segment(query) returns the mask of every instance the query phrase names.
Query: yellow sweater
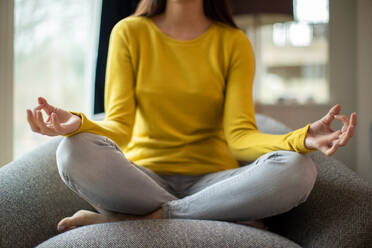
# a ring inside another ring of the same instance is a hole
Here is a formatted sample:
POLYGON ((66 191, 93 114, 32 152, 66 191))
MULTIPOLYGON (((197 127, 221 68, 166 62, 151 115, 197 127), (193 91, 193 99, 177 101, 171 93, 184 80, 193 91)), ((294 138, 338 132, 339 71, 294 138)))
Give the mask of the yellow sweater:
POLYGON ((69 136, 82 132, 89 132, 105 136, 115 141, 128 159, 138 165, 146 167, 160 174, 175 174, 194 175, 230 169, 239 167, 237 160, 251 161, 268 152, 276 150, 291 150, 303 153, 311 152, 303 145, 310 123, 302 128, 283 135, 264 134, 258 131, 255 118, 252 90, 254 74, 254 54, 249 40, 244 32, 216 21, 200 36, 192 40, 183 41, 174 39, 162 32, 150 18, 138 16, 130 16, 118 22, 112 30, 109 44, 105 85, 105 106, 106 118, 102 121, 89 120, 84 113, 69 111, 83 118, 79 129, 64 136, 69 136))

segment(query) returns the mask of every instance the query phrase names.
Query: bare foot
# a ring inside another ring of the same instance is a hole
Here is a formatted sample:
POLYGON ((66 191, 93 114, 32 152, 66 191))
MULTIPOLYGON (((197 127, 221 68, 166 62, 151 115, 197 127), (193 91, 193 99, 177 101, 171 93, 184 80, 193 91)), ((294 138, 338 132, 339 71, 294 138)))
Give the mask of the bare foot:
POLYGON ((105 215, 98 213, 86 210, 80 210, 70 217, 63 218, 57 225, 57 231, 62 232, 67 231, 77 227, 92 224, 121 221, 126 220, 151 219, 162 219, 163 217, 161 208, 148 215, 141 216, 121 214, 117 213, 109 215, 105 215))
POLYGON ((258 228, 266 230, 270 230, 269 229, 264 223, 262 220, 251 220, 247 221, 236 221, 237 224, 247 225, 258 228))

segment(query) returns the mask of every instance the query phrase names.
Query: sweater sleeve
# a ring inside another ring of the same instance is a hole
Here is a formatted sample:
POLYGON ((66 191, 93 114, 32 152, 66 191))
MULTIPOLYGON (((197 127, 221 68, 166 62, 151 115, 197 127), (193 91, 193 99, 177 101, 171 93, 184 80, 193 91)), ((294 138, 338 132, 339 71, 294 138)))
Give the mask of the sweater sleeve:
POLYGON ((254 51, 248 38, 242 30, 231 53, 231 58, 226 81, 224 110, 223 123, 225 136, 230 149, 236 160, 253 161, 262 155, 269 152, 277 150, 289 150, 301 153, 307 153, 313 151, 306 148, 304 143, 310 124, 308 124, 304 127, 286 134, 277 135, 261 133, 258 129, 255 118, 253 95, 253 82, 255 70, 254 51))
POLYGON ((71 111, 70 112, 81 117, 82 121, 81 126, 76 131, 62 136, 68 137, 81 132, 89 132, 105 136, 113 140, 117 145, 123 149, 129 142, 131 137, 135 116, 136 104, 134 94, 135 77, 128 46, 128 41, 125 35, 125 23, 119 21, 113 28, 110 35, 108 52, 105 79, 104 107, 106 115, 104 120, 100 121, 95 121, 91 120, 83 113, 71 111))

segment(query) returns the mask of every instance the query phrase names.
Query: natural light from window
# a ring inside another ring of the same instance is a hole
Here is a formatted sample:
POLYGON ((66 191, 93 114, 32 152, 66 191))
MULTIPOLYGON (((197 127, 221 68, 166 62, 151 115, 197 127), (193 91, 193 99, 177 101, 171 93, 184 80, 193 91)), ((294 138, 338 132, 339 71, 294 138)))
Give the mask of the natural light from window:
POLYGON ((260 25, 256 28, 251 25, 243 26, 255 49, 256 65, 256 72, 254 86, 254 97, 256 103, 269 104, 327 104, 329 100, 328 57, 328 31, 329 11, 328 0, 293 0, 294 17, 293 21, 280 22, 269 24, 260 25))
POLYGON ((37 106, 37 96, 43 96, 53 105, 68 110, 80 111, 90 115, 92 111, 93 79, 96 54, 97 36, 99 26, 100 0, 61 0, 57 1, 43 0, 15 0, 15 65, 14 114, 15 131, 14 136, 14 159, 52 138, 31 131, 27 121, 26 109, 32 109, 37 106))

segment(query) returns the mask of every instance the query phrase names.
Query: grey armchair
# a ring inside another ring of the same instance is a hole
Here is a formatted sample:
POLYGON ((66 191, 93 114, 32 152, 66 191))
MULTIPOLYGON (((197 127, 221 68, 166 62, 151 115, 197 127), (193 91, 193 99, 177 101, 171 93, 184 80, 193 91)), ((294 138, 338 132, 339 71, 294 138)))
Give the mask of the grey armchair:
MULTIPOLYGON (((163 220, 136 220, 97 224, 79 227, 61 234, 57 233, 56 226, 61 218, 71 215, 81 208, 95 211, 91 206, 68 188, 61 180, 58 174, 55 157, 56 147, 63 137, 56 137, 16 160, 0 168, 0 247, 126 247, 267 247, 372 247, 372 187, 340 162, 315 151, 310 155, 318 167, 318 177, 313 190, 307 201, 286 213, 265 219, 265 223, 269 226, 269 231, 259 229, 244 225, 222 221, 173 219, 163 220)), ((257 121, 260 131, 267 133, 285 133, 291 130, 278 121, 257 113, 257 121)))

